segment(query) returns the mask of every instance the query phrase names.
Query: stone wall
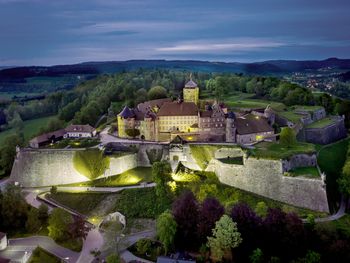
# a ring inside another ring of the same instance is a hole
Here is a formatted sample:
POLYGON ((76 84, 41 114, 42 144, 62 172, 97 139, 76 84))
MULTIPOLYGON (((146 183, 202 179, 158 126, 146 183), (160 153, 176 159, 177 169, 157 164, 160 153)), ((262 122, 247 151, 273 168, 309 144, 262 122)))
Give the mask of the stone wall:
POLYGON ((281 161, 275 160, 268 160, 249 158, 245 160, 245 165, 238 165, 224 164, 218 161, 215 161, 215 172, 221 182, 228 185, 282 202, 297 206, 319 211, 329 212, 326 190, 322 180, 314 179, 309 179, 301 177, 287 177, 283 175, 283 166, 281 161))
MULTIPOLYGON (((23 149, 18 152, 12 168, 11 177, 11 181, 18 182, 25 187, 36 187, 67 184, 89 181, 89 179, 76 171, 73 164, 73 158, 74 154, 79 149, 73 150, 29 149, 23 149)), ((110 158, 110 168, 100 177, 106 177, 118 174, 138 166, 136 153, 116 158, 110 158)))
POLYGON ((317 164, 317 158, 316 154, 298 154, 291 157, 287 160, 282 160, 283 173, 284 172, 289 171, 295 168, 300 167, 316 166, 317 164))
POLYGON ((344 138, 345 138, 347 134, 344 122, 344 119, 341 117, 337 117, 339 118, 335 118, 335 123, 323 128, 306 128, 302 131, 304 135, 299 137, 302 138, 306 141, 311 143, 322 144, 328 144, 344 138))

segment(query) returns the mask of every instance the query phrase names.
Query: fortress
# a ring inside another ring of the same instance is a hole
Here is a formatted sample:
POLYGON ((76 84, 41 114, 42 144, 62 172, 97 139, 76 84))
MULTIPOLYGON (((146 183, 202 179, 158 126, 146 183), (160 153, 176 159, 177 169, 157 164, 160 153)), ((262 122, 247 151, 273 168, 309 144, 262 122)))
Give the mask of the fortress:
POLYGON ((150 141, 170 141, 178 135, 188 141, 204 141, 229 142, 241 144, 248 144, 264 140, 274 140, 274 129, 272 128, 275 118, 274 112, 268 107, 260 112, 244 114, 230 111, 224 104, 215 102, 211 104, 208 100, 202 107, 199 104, 199 89, 197 84, 191 79, 185 85, 183 89, 183 99, 173 101, 169 98, 148 101, 138 104, 136 108, 124 107, 117 117, 118 127, 118 136, 122 138, 127 138, 136 137, 139 139, 150 141), (137 129, 137 136, 132 136, 137 129))
MULTIPOLYGON (((292 205, 325 212, 329 212, 326 189, 323 177, 315 178, 307 178, 302 176, 294 177, 285 176, 287 172, 294 168, 317 165, 315 154, 299 154, 283 160, 273 160, 250 156, 238 146, 214 145, 213 157, 208 162, 205 168, 201 166, 193 152, 193 147, 206 147, 200 144, 186 143, 179 142, 168 144, 127 144, 122 147, 131 146, 138 151, 126 153, 120 156, 110 158, 109 166, 99 178, 106 178, 140 166, 151 167, 150 153, 154 152, 159 160, 168 160, 171 164, 174 171, 180 163, 190 170, 202 170, 215 173, 220 182, 237 188, 292 205), (221 160, 228 157, 233 158, 239 158, 243 161, 238 164, 228 164, 221 160)), ((85 149, 21 149, 17 154, 11 174, 11 180, 25 187, 37 187, 68 184, 89 181, 87 177, 77 171, 73 163, 75 153, 85 149)))

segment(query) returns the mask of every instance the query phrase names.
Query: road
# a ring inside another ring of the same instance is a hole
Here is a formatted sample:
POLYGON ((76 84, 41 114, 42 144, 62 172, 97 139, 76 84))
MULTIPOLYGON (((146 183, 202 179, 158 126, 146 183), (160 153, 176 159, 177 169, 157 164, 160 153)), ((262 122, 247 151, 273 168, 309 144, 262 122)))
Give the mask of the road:
POLYGON ((9 242, 9 247, 14 248, 18 247, 21 248, 27 248, 32 249, 38 246, 42 247, 42 248, 60 258, 66 262, 75 262, 77 261, 79 257, 79 253, 72 251, 57 244, 51 238, 44 236, 33 236, 31 237, 14 239, 10 239, 9 242))
POLYGON ((96 228, 91 230, 88 234, 86 239, 85 239, 83 247, 79 257, 77 261, 77 263, 81 263, 92 262, 94 258, 93 255, 91 255, 90 251, 95 250, 100 250, 104 244, 104 240, 102 235, 98 229, 99 228, 96 228))

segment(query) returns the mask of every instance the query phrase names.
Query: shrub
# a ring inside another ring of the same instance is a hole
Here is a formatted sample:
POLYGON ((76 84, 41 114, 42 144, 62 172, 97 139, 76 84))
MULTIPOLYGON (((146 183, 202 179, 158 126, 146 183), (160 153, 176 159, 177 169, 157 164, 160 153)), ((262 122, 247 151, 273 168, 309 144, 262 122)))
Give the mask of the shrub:
POLYGON ((147 253, 150 249, 152 244, 151 240, 147 239, 140 239, 136 244, 136 248, 138 253, 143 255, 147 253))

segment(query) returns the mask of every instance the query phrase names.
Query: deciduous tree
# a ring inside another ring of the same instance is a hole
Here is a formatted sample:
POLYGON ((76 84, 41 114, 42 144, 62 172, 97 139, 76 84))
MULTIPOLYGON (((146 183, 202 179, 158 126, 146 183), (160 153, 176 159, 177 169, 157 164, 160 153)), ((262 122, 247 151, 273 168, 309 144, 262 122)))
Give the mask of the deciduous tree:
POLYGON ((166 211, 160 215, 157 220, 157 224, 156 227, 157 231, 157 235, 160 241, 163 245, 165 249, 165 255, 173 245, 177 228, 177 224, 173 216, 170 212, 171 211, 166 211))

